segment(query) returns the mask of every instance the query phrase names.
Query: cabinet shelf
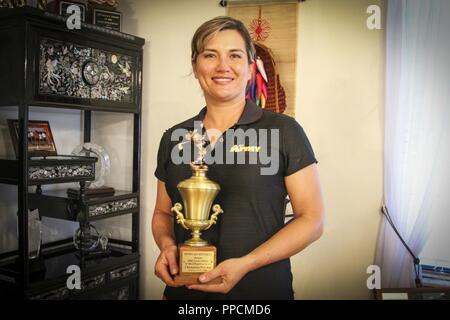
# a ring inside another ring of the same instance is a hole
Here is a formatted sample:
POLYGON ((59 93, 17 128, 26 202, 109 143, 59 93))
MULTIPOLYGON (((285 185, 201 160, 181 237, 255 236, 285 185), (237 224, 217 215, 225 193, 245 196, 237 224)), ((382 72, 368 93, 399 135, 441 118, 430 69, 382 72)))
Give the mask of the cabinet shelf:
POLYGON ((139 212, 139 195, 130 191, 124 191, 116 190, 113 196, 92 196, 80 199, 68 196, 66 190, 54 190, 50 191, 46 191, 41 194, 29 193, 30 209, 38 208, 41 215, 54 218, 75 221, 91 221, 108 218, 115 216, 139 212))
MULTIPOLYGON (((56 156, 33 158, 28 160, 28 185, 54 184, 59 183, 71 182, 88 181, 95 180, 95 164, 98 158, 90 157, 71 156, 62 155, 56 156)), ((0 159, 0 183, 11 184, 15 185, 18 184, 19 166, 19 161, 14 159, 0 159)))
MULTIPOLYGON (((126 278, 137 276, 139 254, 128 249, 115 244, 113 239, 111 239, 110 254, 104 257, 92 259, 84 259, 80 257, 79 251, 74 248, 73 244, 69 243, 56 249, 51 247, 43 251, 43 263, 46 267, 40 272, 38 272, 30 278, 29 288, 26 293, 29 298, 40 299, 66 299, 72 296, 82 294, 89 290, 92 290, 126 278), (66 281, 68 276, 67 268, 72 265, 80 267, 81 275, 81 290, 72 290, 67 289, 66 281)), ((16 286, 19 284, 15 276, 19 274, 14 259, 18 256, 13 256, 2 263, 0 270, 0 274, 3 280, 0 286, 16 286)))

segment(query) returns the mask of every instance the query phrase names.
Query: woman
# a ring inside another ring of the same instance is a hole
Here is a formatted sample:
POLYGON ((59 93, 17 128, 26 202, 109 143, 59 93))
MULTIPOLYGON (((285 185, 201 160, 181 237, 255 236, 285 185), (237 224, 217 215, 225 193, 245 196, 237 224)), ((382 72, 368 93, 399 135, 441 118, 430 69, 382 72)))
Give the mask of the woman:
POLYGON ((206 105, 197 116, 175 126, 165 132, 160 143, 157 168, 155 174, 157 178, 157 197, 152 224, 154 238, 161 252, 155 266, 155 274, 167 284, 164 296, 168 299, 293 299, 292 280, 289 257, 297 253, 322 235, 324 212, 314 153, 303 130, 293 118, 261 109, 245 98, 247 84, 251 77, 251 68, 255 52, 251 39, 245 27, 240 21, 227 17, 218 17, 204 23, 196 32, 192 40, 192 68, 204 94, 206 105), (190 237, 188 233, 175 223, 171 211, 173 204, 182 201, 176 186, 178 182, 190 177, 191 171, 189 164, 176 164, 171 156, 179 141, 171 141, 172 133, 178 129, 193 130, 195 121, 200 121, 210 143, 208 152, 222 151, 233 160, 241 151, 248 161, 250 151, 259 152, 256 163, 229 162, 209 164, 208 177, 220 185, 221 189, 214 202, 220 204, 224 212, 219 216, 218 225, 203 233, 202 237, 217 246, 218 264, 215 268, 199 277, 200 284, 186 287, 175 284, 173 278, 178 273, 177 256, 177 245, 190 237), (244 149, 235 144, 231 149, 225 146, 229 131, 238 130, 259 134, 256 140, 247 142, 244 149), (284 204, 288 194, 296 217, 288 224, 284 225, 284 204), (267 168, 267 162, 262 161, 262 147, 270 148, 271 166, 276 165, 275 171, 267 168), (222 278, 221 284, 207 284, 214 278, 222 278), (261 135, 270 132, 270 138, 264 140, 261 135), (269 141, 264 147, 262 141, 269 141))

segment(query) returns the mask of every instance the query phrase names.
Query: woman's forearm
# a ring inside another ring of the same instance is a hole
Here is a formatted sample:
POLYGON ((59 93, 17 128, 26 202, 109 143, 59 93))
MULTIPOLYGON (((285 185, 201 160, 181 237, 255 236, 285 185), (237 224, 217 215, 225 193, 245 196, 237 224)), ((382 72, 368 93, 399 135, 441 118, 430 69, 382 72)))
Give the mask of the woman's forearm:
POLYGON ((288 258, 301 251, 321 236, 323 231, 323 224, 322 220, 315 218, 314 219, 307 216, 300 216, 295 219, 284 227, 268 240, 244 257, 247 261, 249 271, 251 271, 280 260, 288 258))
POLYGON ((172 245, 176 245, 175 238, 173 232, 173 217, 169 214, 155 209, 152 221, 152 230, 155 241, 161 251, 168 246, 172 245))

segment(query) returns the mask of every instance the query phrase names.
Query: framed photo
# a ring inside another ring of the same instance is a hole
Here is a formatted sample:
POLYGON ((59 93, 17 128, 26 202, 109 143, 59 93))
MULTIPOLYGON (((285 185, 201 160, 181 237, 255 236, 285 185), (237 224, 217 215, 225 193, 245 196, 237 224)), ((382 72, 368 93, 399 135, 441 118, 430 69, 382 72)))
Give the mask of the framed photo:
MULTIPOLYGON (((52 132, 48 121, 37 121, 29 120, 28 123, 27 139, 28 141, 28 156, 42 156, 57 155, 56 145, 55 145, 52 132)), ((18 120, 8 119, 8 124, 15 151, 17 158, 19 152, 18 145, 19 129, 18 120)))

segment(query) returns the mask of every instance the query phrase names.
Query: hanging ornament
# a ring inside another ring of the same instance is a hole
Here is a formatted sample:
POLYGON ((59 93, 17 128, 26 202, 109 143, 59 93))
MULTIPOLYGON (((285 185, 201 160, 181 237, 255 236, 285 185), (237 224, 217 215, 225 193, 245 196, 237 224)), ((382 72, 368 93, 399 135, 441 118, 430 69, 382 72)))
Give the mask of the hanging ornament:
POLYGON ((250 25, 249 30, 251 37, 254 42, 259 41, 263 41, 267 39, 269 35, 271 29, 270 25, 267 20, 261 18, 261 5, 259 8, 259 15, 258 19, 253 19, 250 25))

